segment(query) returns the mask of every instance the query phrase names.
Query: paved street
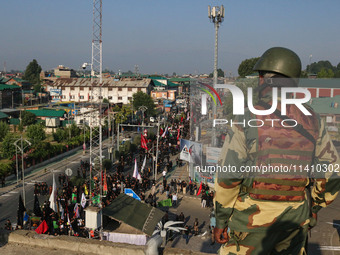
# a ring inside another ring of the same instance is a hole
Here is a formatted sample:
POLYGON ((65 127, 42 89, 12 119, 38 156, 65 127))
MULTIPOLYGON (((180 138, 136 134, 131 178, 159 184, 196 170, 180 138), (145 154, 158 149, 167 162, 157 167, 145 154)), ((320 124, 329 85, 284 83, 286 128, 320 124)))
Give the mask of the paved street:
MULTIPOLYGON (((85 161, 89 161, 89 153, 83 155, 81 149, 77 153, 62 160, 37 169, 33 171, 30 175, 25 178, 26 205, 26 209, 33 211, 34 193, 34 183, 45 182, 49 185, 52 185, 53 179, 53 175, 51 172, 52 169, 55 173, 55 175, 57 186, 58 184, 58 177, 60 173, 64 173, 67 168, 71 168, 73 172, 72 176, 77 175, 77 169, 80 165, 80 160, 85 161)), ((16 188, 16 181, 11 181, 9 185, 3 188, 0 188, 0 227, 4 227, 4 225, 7 219, 10 219, 12 223, 16 223, 17 219, 17 213, 19 194, 22 193, 22 188, 21 181, 18 188, 16 188)), ((49 199, 49 196, 42 196, 42 195, 38 197, 41 206, 44 202, 44 201, 49 199)), ((107 153, 107 147, 103 144, 103 152, 105 156, 107 153)))
MULTIPOLYGON (((195 218, 199 218, 200 233, 198 236, 190 235, 188 245, 183 235, 178 236, 167 244, 167 247, 173 247, 211 253, 216 253, 220 245, 218 244, 211 245, 209 227, 209 220, 210 208, 202 208, 200 202, 200 197, 180 194, 178 200, 178 206, 169 209, 169 215, 170 219, 174 219, 175 215, 183 212, 185 216, 187 225, 192 226, 195 218)), ((317 255, 321 254, 326 255, 340 254, 340 244, 339 240, 340 226, 340 197, 338 197, 333 204, 326 208, 321 210, 318 216, 318 224, 311 232, 309 239, 309 254, 317 255)), ((82 156, 82 151, 79 152, 59 162, 54 163, 36 171, 32 175, 27 178, 26 185, 26 206, 28 210, 33 210, 33 190, 35 182, 47 182, 48 186, 52 184, 52 175, 49 170, 57 170, 56 177, 68 167, 74 169, 73 174, 76 174, 76 170, 79 166, 80 160, 87 161, 89 155, 82 156), (43 171, 46 167, 47 172, 43 171)), ((8 217, 14 224, 16 221, 16 216, 18 204, 18 197, 22 187, 12 190, 13 186, 0 189, 0 219, 0 226, 3 227, 8 217)), ((185 165, 181 167, 174 167, 172 171, 167 174, 167 179, 178 178, 185 179, 188 177, 187 166, 185 165)), ((157 201, 165 199, 165 193, 157 195, 157 201)), ((43 203, 49 197, 39 196, 40 203, 43 203)), ((160 183, 162 175, 158 174, 157 178, 160 183)), ((172 156, 173 161, 177 156, 172 156)))

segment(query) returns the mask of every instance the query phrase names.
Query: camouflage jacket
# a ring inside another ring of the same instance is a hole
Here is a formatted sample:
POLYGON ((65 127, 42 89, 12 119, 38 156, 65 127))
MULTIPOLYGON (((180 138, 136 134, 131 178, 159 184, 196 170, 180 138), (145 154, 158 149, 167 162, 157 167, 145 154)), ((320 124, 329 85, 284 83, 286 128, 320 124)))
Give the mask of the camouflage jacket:
MULTIPOLYGON (((245 186, 252 186, 254 178, 243 173, 217 172, 215 180, 215 192, 216 228, 223 228, 229 226, 231 229, 243 232, 257 232, 266 231, 269 227, 283 230, 292 229, 309 223, 310 215, 310 210, 307 199, 300 201, 268 201, 252 198, 247 191, 242 188, 245 186)), ((317 126, 315 150, 315 157, 314 164, 322 164, 331 165, 334 169, 325 173, 320 178, 320 173, 314 180, 314 184, 311 190, 312 212, 317 213, 321 208, 325 207, 334 201, 340 188, 339 169, 340 162, 338 154, 325 127, 324 123, 317 116, 317 126)), ((252 159, 250 155, 256 153, 258 148, 258 129, 263 127, 245 127, 242 125, 233 125, 231 131, 224 144, 219 162, 220 166, 235 166, 238 170, 242 166, 256 164, 256 159, 252 159)), ((247 110, 245 115, 241 117, 247 120, 255 117, 247 110)), ((276 116, 270 116, 274 119, 278 119, 276 116)), ((268 132, 274 132, 269 129, 268 132)))

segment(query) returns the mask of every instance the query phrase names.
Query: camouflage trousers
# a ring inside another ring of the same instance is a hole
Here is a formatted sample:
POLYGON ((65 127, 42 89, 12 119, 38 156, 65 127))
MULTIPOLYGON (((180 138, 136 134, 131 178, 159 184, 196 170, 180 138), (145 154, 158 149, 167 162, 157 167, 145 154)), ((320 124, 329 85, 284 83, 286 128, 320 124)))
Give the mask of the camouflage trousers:
POLYGON ((221 255, 282 255, 301 255, 306 254, 305 248, 304 248, 308 233, 307 227, 301 227, 296 229, 288 231, 274 230, 266 232, 239 232, 231 230, 229 234, 229 241, 220 248, 219 253, 221 255))

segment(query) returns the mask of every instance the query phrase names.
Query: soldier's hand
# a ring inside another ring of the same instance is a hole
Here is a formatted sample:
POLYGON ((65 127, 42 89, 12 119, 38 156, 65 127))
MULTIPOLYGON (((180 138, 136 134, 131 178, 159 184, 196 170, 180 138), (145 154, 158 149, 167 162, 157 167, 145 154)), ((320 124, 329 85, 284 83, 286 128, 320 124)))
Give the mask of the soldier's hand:
POLYGON ((217 228, 215 226, 214 231, 214 233, 215 241, 221 244, 223 244, 227 242, 228 242, 229 238, 227 232, 228 227, 227 229, 227 227, 223 229, 217 228))

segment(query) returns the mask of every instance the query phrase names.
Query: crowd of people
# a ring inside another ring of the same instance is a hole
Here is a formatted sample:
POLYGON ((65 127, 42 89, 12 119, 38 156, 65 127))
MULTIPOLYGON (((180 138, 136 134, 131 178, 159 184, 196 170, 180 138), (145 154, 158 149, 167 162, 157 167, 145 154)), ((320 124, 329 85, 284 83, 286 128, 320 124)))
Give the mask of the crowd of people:
MULTIPOLYGON (((173 128, 174 132, 168 131, 167 136, 159 140, 158 149, 157 174, 162 173, 163 177, 162 181, 158 183, 155 182, 154 174, 152 170, 155 163, 156 147, 155 141, 148 140, 148 150, 139 147, 135 155, 130 153, 122 156, 112 171, 103 173, 102 176, 96 175, 90 181, 90 164, 86 161, 81 161, 80 166, 76 171, 77 178, 70 178, 63 173, 57 176, 58 186, 56 200, 56 208, 52 209, 49 200, 53 189, 52 185, 48 186, 46 182, 36 183, 34 186, 34 191, 35 201, 33 211, 25 209, 24 216, 21 220, 18 219, 17 228, 25 228, 39 231, 41 224, 47 232, 41 232, 52 235, 71 235, 83 237, 95 237, 95 232, 88 230, 85 226, 85 209, 89 204, 98 206, 101 200, 102 208, 110 205, 114 199, 118 197, 126 188, 130 188, 140 197, 142 201, 151 205, 157 207, 157 196, 165 193, 166 197, 171 200, 173 206, 178 206, 178 195, 191 195, 195 196, 200 192, 202 201, 205 201, 206 206, 212 206, 213 193, 209 189, 207 185, 197 183, 190 180, 182 179, 170 179, 168 175, 174 168, 174 166, 179 167, 183 165, 178 156, 175 161, 171 158, 179 152, 179 146, 178 139, 180 126, 179 124, 173 128), (130 172, 133 167, 134 158, 136 158, 139 166, 141 179, 133 178, 130 172), (100 186, 103 186, 104 195, 100 201, 100 186), (24 220, 28 212, 32 216, 28 219, 24 220), (39 201, 46 198, 44 203, 40 206, 39 201), (146 161, 146 166, 142 167, 144 160, 146 161), (81 178, 85 182, 78 182, 81 178)), ((198 221, 197 218, 193 226, 183 225, 187 230, 182 232, 183 235, 193 233, 198 235, 198 221)), ((183 213, 176 216, 176 220, 185 221, 183 213)), ((11 229, 12 223, 8 221, 5 226, 6 229, 11 229)), ((182 135, 185 136, 182 126, 182 135)), ((166 216, 163 220, 167 221, 166 216)))

